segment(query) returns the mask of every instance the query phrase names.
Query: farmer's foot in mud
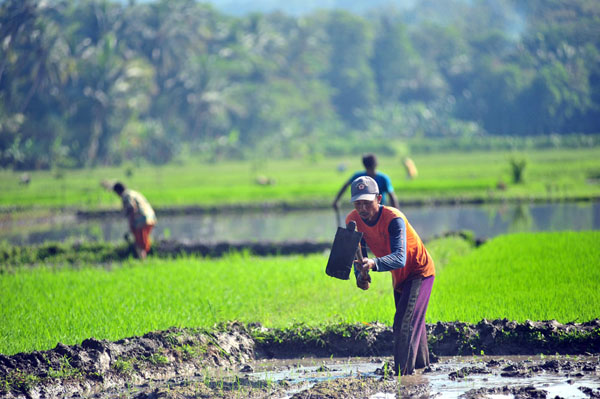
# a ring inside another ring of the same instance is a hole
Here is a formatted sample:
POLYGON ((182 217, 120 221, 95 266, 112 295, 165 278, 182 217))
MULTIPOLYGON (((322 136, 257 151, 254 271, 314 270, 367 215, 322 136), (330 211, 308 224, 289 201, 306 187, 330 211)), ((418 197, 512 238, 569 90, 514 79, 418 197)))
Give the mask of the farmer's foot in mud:
POLYGON ((296 337, 287 330, 269 330, 258 324, 246 325, 234 323, 209 331, 176 328, 148 333, 141 337, 130 337, 114 342, 92 339, 85 340, 79 345, 68 346, 61 344, 48 351, 0 356, 0 397, 10 399, 33 397, 59 398, 84 396, 93 399, 105 399, 123 396, 139 399, 151 397, 176 397, 180 398, 217 397, 224 399, 270 397, 291 397, 295 399, 322 397, 337 399, 350 397, 365 398, 390 394, 394 397, 439 397, 451 385, 462 393, 462 398, 477 399, 497 395, 533 399, 544 397, 600 397, 600 355, 597 332, 600 325, 600 319, 584 323, 533 322, 518 324, 503 319, 472 325, 459 322, 428 325, 433 349, 429 356, 433 366, 399 378, 394 377, 394 363, 391 356, 392 327, 376 323, 351 325, 337 334, 320 332, 318 336, 328 345, 325 350, 311 355, 326 356, 325 360, 305 358, 307 348, 314 348, 314 334, 307 334, 305 329, 296 337), (513 332, 501 343, 491 340, 487 348, 495 352, 493 356, 483 354, 483 348, 476 351, 477 355, 457 356, 467 342, 488 342, 468 340, 476 334, 482 341, 493 331, 500 333, 504 329, 513 332), (558 353, 570 349, 569 355, 536 355, 508 356, 514 352, 531 353, 533 344, 522 334, 535 334, 536 342, 543 342, 546 353, 558 353), (63 370, 67 366, 74 374, 48 379, 53 370, 63 370), (362 360, 352 358, 374 352, 381 353, 376 359, 362 360), (290 368, 289 358, 304 365, 290 368), (333 378, 306 388, 317 379, 333 378), (276 359, 285 359, 281 366, 270 364, 276 359), (558 331, 561 341, 553 340, 558 331), (390 376, 384 379, 387 368, 390 376), (325 365, 317 369, 316 364, 325 365))

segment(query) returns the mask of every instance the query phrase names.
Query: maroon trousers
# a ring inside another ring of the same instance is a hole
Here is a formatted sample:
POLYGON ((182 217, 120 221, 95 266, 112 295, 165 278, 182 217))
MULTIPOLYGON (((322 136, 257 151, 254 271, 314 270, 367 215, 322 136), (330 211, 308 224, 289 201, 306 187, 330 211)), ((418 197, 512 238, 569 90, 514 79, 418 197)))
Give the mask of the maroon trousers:
POLYGON ((396 374, 405 375, 412 374, 416 368, 423 368, 429 366, 429 356, 425 316, 434 280, 434 276, 419 278, 403 282, 394 292, 396 308, 393 327, 394 343, 394 367, 396 374))

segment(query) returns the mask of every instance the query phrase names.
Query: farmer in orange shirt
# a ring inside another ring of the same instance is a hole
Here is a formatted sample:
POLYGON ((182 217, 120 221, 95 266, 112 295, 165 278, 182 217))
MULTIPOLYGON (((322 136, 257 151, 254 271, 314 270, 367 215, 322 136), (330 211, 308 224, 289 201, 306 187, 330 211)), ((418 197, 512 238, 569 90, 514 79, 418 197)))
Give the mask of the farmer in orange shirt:
POLYGON ((434 263, 420 238, 403 213, 397 209, 381 205, 381 198, 376 181, 367 175, 354 180, 351 184, 351 200, 355 209, 346 216, 346 224, 354 220, 359 232, 363 233, 362 251, 363 259, 355 267, 357 286, 364 290, 368 290, 371 280, 368 271, 384 272, 391 271, 396 309, 393 326, 394 344, 394 371, 403 375, 412 374, 416 368, 423 368, 429 365, 429 355, 426 331, 425 316, 433 284, 435 272, 434 263), (367 257, 366 245, 375 256, 374 258, 367 257))
POLYGON ((150 234, 156 222, 156 218, 155 213, 149 203, 143 195, 136 191, 127 189, 122 183, 118 182, 113 185, 113 191, 121 197, 124 211, 128 219, 130 229, 135 238, 135 247, 138 258, 145 259, 147 254, 150 250, 151 246, 150 234))

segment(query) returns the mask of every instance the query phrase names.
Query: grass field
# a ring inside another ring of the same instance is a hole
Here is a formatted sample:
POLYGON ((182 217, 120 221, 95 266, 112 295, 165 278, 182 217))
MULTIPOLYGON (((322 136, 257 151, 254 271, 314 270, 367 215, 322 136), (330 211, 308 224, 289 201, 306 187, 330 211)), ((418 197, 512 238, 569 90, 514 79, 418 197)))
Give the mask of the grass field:
MULTIPOLYGON (((52 348, 59 342, 72 345, 90 337, 112 340, 176 326, 201 327, 224 321, 260 322, 269 327, 285 327, 297 322, 315 325, 339 322, 368 322, 377 320, 391 325, 394 313, 390 273, 374 273, 372 288, 365 292, 356 288, 353 280, 345 281, 330 278, 323 272, 328 257, 321 255, 259 258, 245 254, 234 254, 220 259, 181 258, 171 260, 149 259, 144 263, 133 261, 107 268, 90 265, 78 268, 44 266, 31 268, 22 267, 0 275, 0 353, 8 354, 52 348)), ((457 237, 432 241, 428 246, 437 264, 437 275, 427 317, 428 322, 459 320, 469 322, 504 317, 518 321, 556 319, 562 322, 589 320, 600 316, 600 245, 600 232, 510 234, 496 238, 476 249, 457 237)))
MULTIPOLYGON (((324 159, 299 159, 283 161, 266 160, 260 165, 255 162, 225 162, 214 164, 173 164, 160 167, 144 166, 137 168, 130 167, 32 172, 30 185, 19 184, 20 172, 0 171, 0 207, 40 207, 119 208, 117 196, 99 186, 102 180, 120 180, 145 194, 154 206, 237 204, 247 204, 259 202, 318 203, 330 203, 345 180, 354 172, 363 169, 358 155, 352 158, 324 159), (273 185, 258 185, 256 180, 260 175, 274 180, 273 185), (341 164, 347 169, 338 171, 341 164)), ((389 175, 401 200, 444 198, 547 198, 600 197, 600 147, 590 149, 533 151, 526 154, 514 154, 507 152, 446 153, 413 156, 419 171, 418 179, 407 181, 400 158, 380 158, 380 170, 389 175), (512 184, 511 170, 509 160, 513 157, 527 160, 523 184, 512 184), (506 184, 506 190, 496 189, 498 182, 506 184)))

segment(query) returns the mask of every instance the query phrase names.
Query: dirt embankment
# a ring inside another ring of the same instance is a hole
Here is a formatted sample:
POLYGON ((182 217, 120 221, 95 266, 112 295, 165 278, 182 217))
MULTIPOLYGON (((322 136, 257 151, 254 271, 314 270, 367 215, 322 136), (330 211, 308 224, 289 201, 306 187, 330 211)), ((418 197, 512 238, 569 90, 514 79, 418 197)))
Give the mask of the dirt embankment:
MULTIPOLYGON (((518 323, 504 319, 491 321, 483 320, 476 324, 457 322, 441 322, 427 325, 429 345, 433 356, 478 355, 483 354, 494 355, 571 354, 600 353, 600 320, 597 319, 586 323, 575 323, 563 324, 553 321, 531 322, 518 323)), ((261 357, 293 357, 304 354, 314 356, 366 356, 391 354, 393 349, 393 336, 391 328, 380 323, 333 326, 325 329, 303 326, 282 330, 255 331, 253 335, 259 339, 256 351, 261 357)))
MULTIPOLYGON (((132 243, 87 242, 73 243, 64 243, 48 242, 41 245, 33 246, 22 246, 0 245, 0 272, 11 267, 23 265, 52 264, 76 265, 85 264, 92 264, 105 265, 112 262, 120 262, 134 256, 136 252, 132 243)), ((219 257, 232 252, 247 251, 255 256, 286 255, 298 254, 303 255, 328 252, 331 248, 332 242, 311 241, 251 242, 218 242, 214 243, 192 242, 185 242, 174 240, 160 240, 154 243, 149 256, 163 258, 170 258, 182 255, 189 255, 209 257, 219 257)), ((458 236, 468 241, 474 246, 480 246, 485 240, 475 238, 469 232, 457 231, 444 234, 431 238, 433 239, 451 236, 458 236)))
POLYGON ((164 331, 152 332, 139 337, 132 337, 113 342, 91 338, 85 340, 79 345, 68 346, 60 343, 52 350, 16 354, 12 356, 0 355, 0 392, 8 398, 40 398, 51 397, 56 398, 83 395, 87 396, 109 390, 120 390, 131 384, 141 384, 145 381, 164 381, 177 376, 191 376, 208 367, 225 367, 253 360, 255 343, 245 327, 239 324, 228 324, 226 329, 216 329, 211 332, 189 329, 171 329, 164 331))
MULTIPOLYGON (((47 243, 37 246, 16 246, 0 247, 0 272, 12 266, 46 264, 53 264, 76 265, 89 263, 103 265, 113 262, 120 262, 136 255, 132 245, 97 242, 86 242, 77 244, 55 243, 47 243)), ((291 242, 243 242, 187 243, 170 240, 162 240, 155 243, 150 253, 150 257, 170 258, 182 255, 191 255, 209 257, 219 257, 232 252, 247 251, 257 256, 302 254, 309 254, 327 251, 331 248, 331 242, 303 241, 291 242)))
MULTIPOLYGON (((7 398, 111 397, 131 386, 146 387, 139 398, 161 397, 149 382, 159 386, 167 381, 173 386, 189 377, 196 377, 195 392, 203 391, 197 397, 231 397, 222 392, 236 394, 247 388, 248 397, 255 397, 286 388, 239 379, 227 390, 223 383, 204 376, 209 367, 238 369, 249 362, 263 358, 298 358, 304 356, 389 356, 392 352, 392 333, 390 327, 377 323, 369 324, 337 325, 321 328, 298 326, 282 330, 267 329, 257 324, 244 325, 232 323, 211 330, 179 329, 175 328, 111 342, 106 340, 86 339, 79 345, 67 346, 59 343, 54 349, 41 352, 22 353, 9 356, 0 355, 0 396, 7 398)), ((440 323, 428 325, 429 340, 432 357, 467 354, 579 354, 600 353, 600 320, 579 324, 561 324, 554 321, 517 323, 506 320, 483 321, 476 324, 458 323, 440 323)), ((332 384, 356 384, 353 379, 332 384)), ((384 381, 378 383, 382 389, 388 384, 384 381)))

